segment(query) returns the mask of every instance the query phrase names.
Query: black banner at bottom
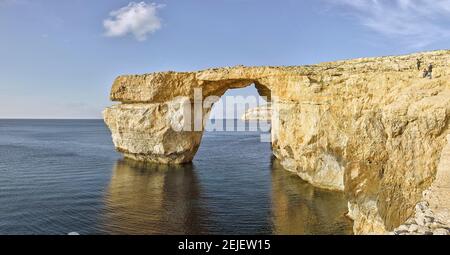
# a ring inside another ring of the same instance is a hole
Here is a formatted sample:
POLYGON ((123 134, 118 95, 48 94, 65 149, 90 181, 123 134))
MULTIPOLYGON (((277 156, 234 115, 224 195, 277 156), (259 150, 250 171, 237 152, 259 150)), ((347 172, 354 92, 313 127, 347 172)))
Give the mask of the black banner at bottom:
POLYGON ((3 247, 8 246, 14 247, 14 251, 20 251, 22 248, 47 251, 56 250, 60 253, 71 252, 77 252, 81 253, 110 250, 120 253, 159 254, 199 255, 258 254, 308 254, 312 252, 354 253, 358 254, 369 252, 390 253, 397 249, 402 252, 412 251, 417 253, 421 250, 427 253, 431 252, 430 248, 438 248, 440 242, 445 246, 450 243, 450 237, 444 236, 440 237, 434 236, 282 236, 278 235, 274 236, 217 236, 212 236, 0 236, 0 243, 3 247))

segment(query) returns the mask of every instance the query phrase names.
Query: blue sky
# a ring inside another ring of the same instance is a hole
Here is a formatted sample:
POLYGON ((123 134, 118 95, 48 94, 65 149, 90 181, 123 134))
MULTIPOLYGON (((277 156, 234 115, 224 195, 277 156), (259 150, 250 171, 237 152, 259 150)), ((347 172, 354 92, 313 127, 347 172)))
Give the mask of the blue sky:
MULTIPOLYGON (((99 118, 103 108, 111 104, 108 97, 110 86, 117 75, 170 70, 187 71, 212 67, 236 65, 299 65, 359 57, 402 54, 417 51, 450 48, 450 0, 288 0, 275 1, 255 0, 169 0, 134 2, 117 0, 0 0, 0 118, 99 118)), ((251 89, 228 93, 250 94, 255 92, 251 89)))

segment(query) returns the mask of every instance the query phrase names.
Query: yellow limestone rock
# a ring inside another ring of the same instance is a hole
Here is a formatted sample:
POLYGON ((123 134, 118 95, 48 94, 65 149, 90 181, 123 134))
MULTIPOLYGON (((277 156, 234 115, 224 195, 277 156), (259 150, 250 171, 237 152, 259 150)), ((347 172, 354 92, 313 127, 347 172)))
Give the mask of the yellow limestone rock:
POLYGON ((244 87, 254 83, 261 95, 272 99, 272 145, 274 154, 285 168, 318 187, 345 191, 349 201, 349 216, 354 219, 354 232, 358 234, 390 231, 401 224, 413 214, 415 204, 422 199, 422 191, 430 187, 436 177, 438 165, 442 168, 441 158, 441 154, 447 143, 449 132, 450 92, 450 51, 435 51, 408 55, 357 59, 307 66, 279 67, 235 67, 210 69, 194 72, 164 72, 140 75, 129 75, 119 76, 112 85, 111 100, 122 102, 104 110, 104 119, 111 131, 115 147, 127 157, 138 160, 162 163, 184 163, 192 160, 201 142, 202 130, 197 123, 199 118, 207 118, 211 105, 229 89, 244 87), (416 61, 419 57, 424 65, 433 64, 433 79, 423 78, 421 69, 417 70, 416 61), (200 99, 206 99, 207 109, 195 114, 205 103, 194 100, 195 89, 201 89, 200 99), (190 131, 183 131, 183 127, 191 127, 190 131))

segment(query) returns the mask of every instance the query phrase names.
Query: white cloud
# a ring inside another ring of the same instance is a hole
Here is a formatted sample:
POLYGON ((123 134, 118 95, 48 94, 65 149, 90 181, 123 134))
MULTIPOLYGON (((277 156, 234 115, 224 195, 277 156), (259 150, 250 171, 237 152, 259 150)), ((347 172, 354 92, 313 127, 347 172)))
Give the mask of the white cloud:
POLYGON ((116 37, 120 37, 129 34, 133 34, 138 41, 142 41, 146 40, 148 35, 155 32, 161 28, 161 20, 157 14, 158 9, 162 8, 164 6, 152 3, 139 2, 141 3, 130 2, 128 5, 117 10, 110 12, 111 17, 103 21, 104 28, 106 29, 105 36, 116 37))
POLYGON ((351 15, 355 16, 363 25, 378 33, 398 40, 412 48, 418 48, 423 47, 437 41, 450 38, 450 0, 325 0, 337 6, 343 7, 349 10, 351 15))

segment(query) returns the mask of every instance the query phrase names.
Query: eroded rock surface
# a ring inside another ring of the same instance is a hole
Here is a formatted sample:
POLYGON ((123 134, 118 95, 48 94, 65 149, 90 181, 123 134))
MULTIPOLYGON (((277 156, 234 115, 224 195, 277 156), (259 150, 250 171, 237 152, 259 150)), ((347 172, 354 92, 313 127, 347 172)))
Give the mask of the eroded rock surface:
POLYGON ((391 234, 400 235, 415 235, 419 234, 436 235, 450 235, 450 134, 447 138, 447 143, 442 151, 435 179, 431 187, 424 191, 422 200, 415 205, 415 213, 403 224, 395 229, 391 234))
MULTIPOLYGON (((286 169, 297 173, 300 177, 318 187, 345 191, 349 201, 349 215, 354 221, 354 233, 384 233, 398 227, 415 213, 415 205, 423 200, 422 192, 430 187, 436 178, 438 166, 441 162, 441 154, 447 143, 446 137, 449 133, 450 89, 450 51, 435 51, 402 56, 367 58, 318 64, 309 66, 281 67, 243 67, 219 68, 193 72, 165 72, 149 74, 120 76, 114 82, 111 93, 111 100, 123 102, 104 110, 105 121, 111 130, 115 147, 127 157, 139 160, 163 163, 184 163, 192 160, 201 141, 202 131, 194 118, 206 118, 209 113, 209 108, 226 90, 255 84, 260 94, 272 99, 272 145, 274 154, 286 169), (417 57, 425 64, 433 63, 433 79, 422 78, 423 65, 419 71, 416 66, 417 57), (194 89, 201 89, 201 98, 208 102, 194 100, 194 89), (198 108, 206 105, 207 109, 196 115, 198 108), (179 131, 181 127, 192 127, 192 131, 179 131)), ((445 203, 435 199, 440 205, 445 203)))

